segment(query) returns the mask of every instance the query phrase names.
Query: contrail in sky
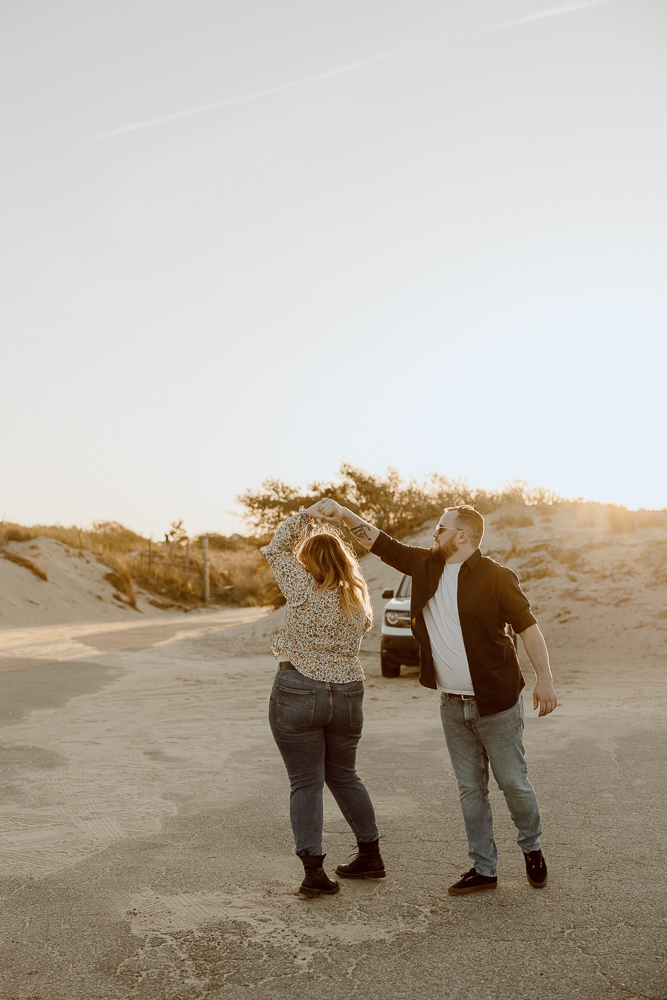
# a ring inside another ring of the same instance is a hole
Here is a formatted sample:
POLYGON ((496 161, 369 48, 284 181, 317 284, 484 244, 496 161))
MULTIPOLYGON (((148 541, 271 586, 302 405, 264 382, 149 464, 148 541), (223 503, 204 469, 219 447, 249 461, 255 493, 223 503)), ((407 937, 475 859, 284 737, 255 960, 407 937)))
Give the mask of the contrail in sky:
MULTIPOLYGON (((350 64, 247 95, 199 106, 108 131, 95 136, 92 141, 96 141, 148 128, 165 123, 215 110, 251 102, 311 83, 351 72, 400 55, 438 45, 450 39, 438 38, 433 40, 394 50, 350 64)), ((473 33, 478 35, 491 32, 500 31, 534 21, 565 14, 582 9, 612 2, 615 0, 584 0, 582 2, 550 8, 509 21, 481 29, 473 33)))
POLYGON ((475 34, 478 34, 503 30, 511 27, 568 13, 582 9, 606 3, 613 2, 613 0, 582 0, 582 2, 554 7, 548 9, 495 25, 488 26, 475 34))
POLYGON ((109 131, 96 136, 94 141, 138 130, 216 109, 234 106, 253 101, 313 82, 350 72, 393 57, 400 54, 440 43, 440 40, 424 43, 419 43, 407 48, 395 50, 372 57, 367 59, 303 78, 265 90, 246 95, 192 108, 150 120, 109 131))

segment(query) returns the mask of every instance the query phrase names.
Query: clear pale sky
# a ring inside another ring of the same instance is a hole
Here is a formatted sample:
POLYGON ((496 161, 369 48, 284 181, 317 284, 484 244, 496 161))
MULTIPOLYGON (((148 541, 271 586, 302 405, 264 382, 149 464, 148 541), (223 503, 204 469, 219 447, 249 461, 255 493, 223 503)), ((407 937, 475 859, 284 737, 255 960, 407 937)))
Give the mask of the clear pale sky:
POLYGON ((210 0, 5 0, 0 4, 2 335, 0 514, 13 521, 82 524, 109 518, 158 536, 178 517, 191 532, 240 530, 233 496, 273 476, 299 485, 334 475, 342 458, 376 473, 393 466, 408 477, 436 471, 490 488, 518 478, 566 495, 643 507, 667 507, 664 449, 667 346, 667 4, 660 0, 210 0))

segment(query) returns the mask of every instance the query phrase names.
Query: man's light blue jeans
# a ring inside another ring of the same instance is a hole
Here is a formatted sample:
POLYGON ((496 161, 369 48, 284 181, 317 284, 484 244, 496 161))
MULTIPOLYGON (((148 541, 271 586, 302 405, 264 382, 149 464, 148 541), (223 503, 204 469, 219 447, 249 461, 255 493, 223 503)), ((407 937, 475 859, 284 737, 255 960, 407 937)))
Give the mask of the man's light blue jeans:
POLYGON ((448 749, 459 788, 461 806, 468 841, 469 855, 477 872, 485 876, 496 876, 498 855, 493 833, 493 820, 488 792, 489 766, 498 785, 504 795, 512 819, 518 831, 517 842, 525 854, 539 849, 542 830, 539 810, 533 786, 528 779, 523 742, 524 717, 522 696, 511 709, 480 718, 475 698, 467 700, 441 693, 441 717, 448 749))
POLYGON ((356 751, 362 731, 364 686, 362 681, 346 683, 326 683, 308 678, 294 670, 280 670, 276 676, 270 698, 269 719, 271 730, 286 767, 290 781, 290 819, 298 855, 322 856, 323 802, 323 784, 327 785, 358 842, 370 842, 378 838, 374 809, 367 791, 356 772, 356 751))

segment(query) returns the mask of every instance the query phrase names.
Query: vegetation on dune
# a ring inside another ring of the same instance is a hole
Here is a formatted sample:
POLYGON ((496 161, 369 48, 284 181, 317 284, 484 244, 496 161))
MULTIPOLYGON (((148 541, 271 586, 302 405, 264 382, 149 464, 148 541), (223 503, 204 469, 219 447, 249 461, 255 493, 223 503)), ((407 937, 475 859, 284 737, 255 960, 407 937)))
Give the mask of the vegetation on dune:
POLYGON ((3 550, 1 554, 3 558, 30 571, 41 580, 47 581, 47 574, 30 560, 15 553, 9 551, 3 550))
POLYGON ((132 607, 136 609, 136 595, 131 577, 128 571, 117 566, 116 571, 112 571, 105 574, 104 579, 114 587, 116 592, 113 596, 117 599, 124 600, 132 607))
POLYGON ((309 506, 322 496, 329 496, 383 530, 397 537, 402 537, 417 530, 427 523, 438 518, 445 507, 469 503, 485 515, 500 507, 521 508, 562 503, 562 499, 550 490, 529 488, 524 481, 510 483, 498 491, 471 488, 465 480, 451 480, 440 474, 433 474, 420 481, 403 479, 397 470, 389 469, 385 476, 372 475, 347 463, 341 463, 338 479, 328 482, 313 482, 305 490, 291 486, 279 480, 266 480, 258 491, 248 490, 236 498, 244 508, 246 522, 257 535, 273 533, 286 515, 299 509, 299 505, 309 506))
MULTIPOLYGON (((258 549, 267 542, 286 516, 326 495, 332 497, 384 531, 401 538, 435 522, 444 508, 469 502, 485 515, 502 510, 502 523, 509 528, 510 555, 521 554, 520 529, 536 524, 536 517, 547 523, 563 505, 575 508, 577 526, 602 527, 611 534, 624 534, 640 528, 667 527, 667 511, 630 511, 620 506, 565 500, 549 490, 529 488, 524 481, 513 482, 496 491, 472 488, 464 481, 433 474, 420 481, 402 478, 397 470, 389 469, 385 475, 374 475, 343 462, 336 479, 326 482, 313 482, 304 489, 275 479, 266 480, 259 489, 248 490, 238 497, 249 531, 249 535, 208 533, 209 601, 217 605, 251 606, 284 604, 270 568, 258 549)), ((43 535, 78 550, 82 558, 92 551, 108 570, 105 578, 114 588, 117 599, 136 609, 137 588, 149 594, 149 602, 160 608, 189 609, 204 604, 204 563, 203 536, 189 538, 182 521, 173 521, 163 540, 155 543, 117 522, 100 520, 87 529, 57 526, 24 527, 0 523, 0 554, 46 580, 46 573, 26 558, 8 550, 7 543, 29 541, 43 535)), ((559 554, 542 549, 531 554, 532 561, 523 575, 537 577, 554 574, 558 562, 572 563, 576 554, 569 550, 559 554)), ((646 557, 657 583, 664 578, 664 553, 654 548, 646 557)))
POLYGON ((660 540, 647 547, 646 546, 642 554, 642 563, 645 571, 653 583, 660 585, 667 585, 667 540, 660 540))
MULTIPOLYGON (((86 552, 93 553, 108 571, 103 576, 114 589, 116 598, 133 608, 137 607, 137 590, 146 591, 151 603, 160 608, 189 610, 204 605, 204 574, 202 537, 189 539, 181 522, 174 522, 164 541, 158 543, 146 538, 117 522, 96 522, 89 528, 37 525, 29 527, 0 523, 0 554, 46 579, 46 574, 24 557, 8 550, 7 543, 31 541, 41 536, 51 538, 78 551, 82 558, 86 552)), ((209 536, 209 602, 216 605, 243 606, 271 605, 280 601, 272 573, 259 551, 260 541, 236 535, 230 537, 214 534, 209 536)))

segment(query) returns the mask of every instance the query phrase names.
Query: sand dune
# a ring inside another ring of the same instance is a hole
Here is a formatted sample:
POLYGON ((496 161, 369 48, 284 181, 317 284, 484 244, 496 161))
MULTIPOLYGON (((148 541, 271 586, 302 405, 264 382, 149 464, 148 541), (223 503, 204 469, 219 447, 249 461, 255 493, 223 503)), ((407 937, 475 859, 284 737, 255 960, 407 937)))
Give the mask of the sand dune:
POLYGON ((150 604, 147 595, 138 593, 136 609, 131 607, 126 599, 106 577, 112 572, 111 568, 98 554, 74 548, 52 538, 41 536, 29 541, 8 543, 4 548, 7 553, 19 557, 44 575, 46 580, 26 566, 14 563, 0 554, 0 629, 36 625, 125 620, 147 616, 159 618, 165 614, 150 604))

